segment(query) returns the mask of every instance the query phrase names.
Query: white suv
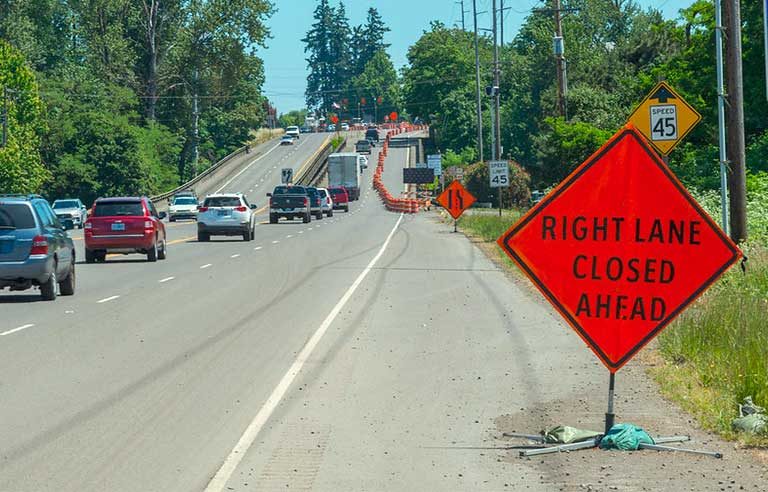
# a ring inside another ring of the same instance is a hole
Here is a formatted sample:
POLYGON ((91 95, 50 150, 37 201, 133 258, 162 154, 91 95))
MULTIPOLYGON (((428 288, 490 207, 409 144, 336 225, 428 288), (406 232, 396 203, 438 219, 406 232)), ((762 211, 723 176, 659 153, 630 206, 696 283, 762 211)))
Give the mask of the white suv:
POLYGON ((330 194, 326 188, 317 188, 321 201, 321 207, 322 213, 326 214, 329 218, 333 216, 333 202, 332 198, 330 194))
POLYGON ((216 194, 207 196, 198 210, 198 242, 204 242, 209 241, 211 235, 217 235, 234 236, 241 235, 245 241, 250 241, 254 238, 255 230, 255 204, 249 204, 243 194, 216 194))
POLYGON ((296 139, 300 139, 300 131, 298 126, 290 126, 286 128, 285 133, 285 134, 290 136, 296 139))

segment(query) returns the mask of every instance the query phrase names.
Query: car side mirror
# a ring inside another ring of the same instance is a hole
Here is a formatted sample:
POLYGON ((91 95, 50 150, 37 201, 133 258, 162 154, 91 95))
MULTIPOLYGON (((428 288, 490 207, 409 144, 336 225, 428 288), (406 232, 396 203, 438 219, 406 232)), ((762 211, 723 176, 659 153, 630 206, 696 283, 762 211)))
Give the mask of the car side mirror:
POLYGON ((257 205, 255 204, 250 204, 250 209, 253 210, 257 209, 257 205))
POLYGON ((165 212, 159 212, 158 216, 161 220, 166 218, 167 217, 167 213, 165 212))
POLYGON ((268 197, 272 197, 272 193, 266 193, 267 198, 268 197))

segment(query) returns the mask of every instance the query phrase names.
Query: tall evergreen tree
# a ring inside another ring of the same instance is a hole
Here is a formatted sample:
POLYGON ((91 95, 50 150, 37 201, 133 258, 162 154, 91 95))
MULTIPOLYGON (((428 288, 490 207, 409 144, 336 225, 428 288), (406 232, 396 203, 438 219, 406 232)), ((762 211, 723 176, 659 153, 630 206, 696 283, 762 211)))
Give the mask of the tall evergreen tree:
POLYGON ((327 97, 327 91, 332 83, 334 66, 334 62, 330 47, 330 38, 333 32, 334 12, 330 5, 328 0, 320 0, 313 14, 315 22, 302 40, 305 44, 305 52, 309 54, 306 60, 310 72, 307 79, 307 88, 305 94, 308 109, 326 108, 331 108, 332 98, 327 97))
POLYGON ((384 35, 391 30, 387 27, 377 9, 373 8, 369 8, 365 25, 361 26, 362 39, 360 43, 360 50, 357 57, 357 66, 361 70, 358 74, 362 72, 371 60, 381 51, 386 51, 390 44, 384 43, 384 35))

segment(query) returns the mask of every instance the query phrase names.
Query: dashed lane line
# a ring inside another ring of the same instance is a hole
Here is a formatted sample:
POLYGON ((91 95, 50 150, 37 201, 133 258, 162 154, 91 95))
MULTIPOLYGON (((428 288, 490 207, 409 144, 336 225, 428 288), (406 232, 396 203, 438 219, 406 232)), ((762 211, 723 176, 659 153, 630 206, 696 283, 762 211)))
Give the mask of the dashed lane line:
POLYGON ((100 299, 102 300, 97 301, 97 303, 104 303, 109 302, 113 300, 117 299, 121 296, 117 295, 115 295, 106 298, 100 299))
POLYGON ((200 266, 200 269, 206 269, 212 266, 212 264, 208 263, 210 264, 207 264, 200 266))
POLYGON ((258 246, 253 249, 256 251, 261 250, 262 248, 262 246, 258 246))
POLYGON ((240 254, 234 254, 229 257, 231 258, 236 258, 240 257, 240 254))
POLYGON ((159 283, 165 283, 175 279, 174 275, 169 277, 164 278, 160 280, 159 279, 159 283))
POLYGON ((33 324, 26 324, 16 328, 0 333, 0 336, 4 336, 9 335, 26 329, 36 326, 33 324))

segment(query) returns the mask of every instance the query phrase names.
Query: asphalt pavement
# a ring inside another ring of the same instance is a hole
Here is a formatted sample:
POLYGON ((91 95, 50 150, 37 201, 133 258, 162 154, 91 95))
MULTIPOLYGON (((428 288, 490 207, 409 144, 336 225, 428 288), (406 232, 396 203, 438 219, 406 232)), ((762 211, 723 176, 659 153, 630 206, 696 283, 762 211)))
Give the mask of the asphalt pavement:
MULTIPOLYGON (((591 479, 577 474, 627 454, 591 451, 567 463, 555 457, 555 473, 541 460, 520 460, 501 431, 533 432, 556 423, 600 426, 606 373, 573 332, 563 326, 549 308, 490 261, 475 244, 430 213, 403 216, 385 211, 370 185, 374 165, 365 172, 362 199, 330 219, 258 225, 254 242, 223 238, 197 244, 194 223, 169 224, 169 259, 149 264, 140 255, 110 257, 105 264, 78 265, 78 294, 46 303, 26 293, 0 294, 0 491, 136 491, 317 490, 321 491, 504 490, 582 490, 591 479), (559 421, 580 414, 584 420, 559 421)), ((669 457, 651 453, 595 484, 595 489, 656 490, 640 472, 653 474, 655 481, 676 478, 671 491, 690 484, 697 490, 718 489, 717 480, 736 469, 734 462, 714 467, 710 457, 685 462, 686 472, 668 466, 669 457)), ((302 138, 306 145, 276 149, 226 184, 224 191, 245 191, 260 206, 264 192, 278 182, 283 164, 301 165, 320 143, 302 138)), ((392 193, 402 188, 400 168, 411 158, 407 149, 390 149, 383 180, 392 193)), ((648 404, 631 403, 640 422, 660 402, 649 397, 648 404)), ((671 418, 657 431, 686 431, 684 420, 671 418)), ((618 403, 625 413, 630 405, 620 377, 618 403)), ((756 477, 758 472, 741 469, 739 478, 756 477)))

